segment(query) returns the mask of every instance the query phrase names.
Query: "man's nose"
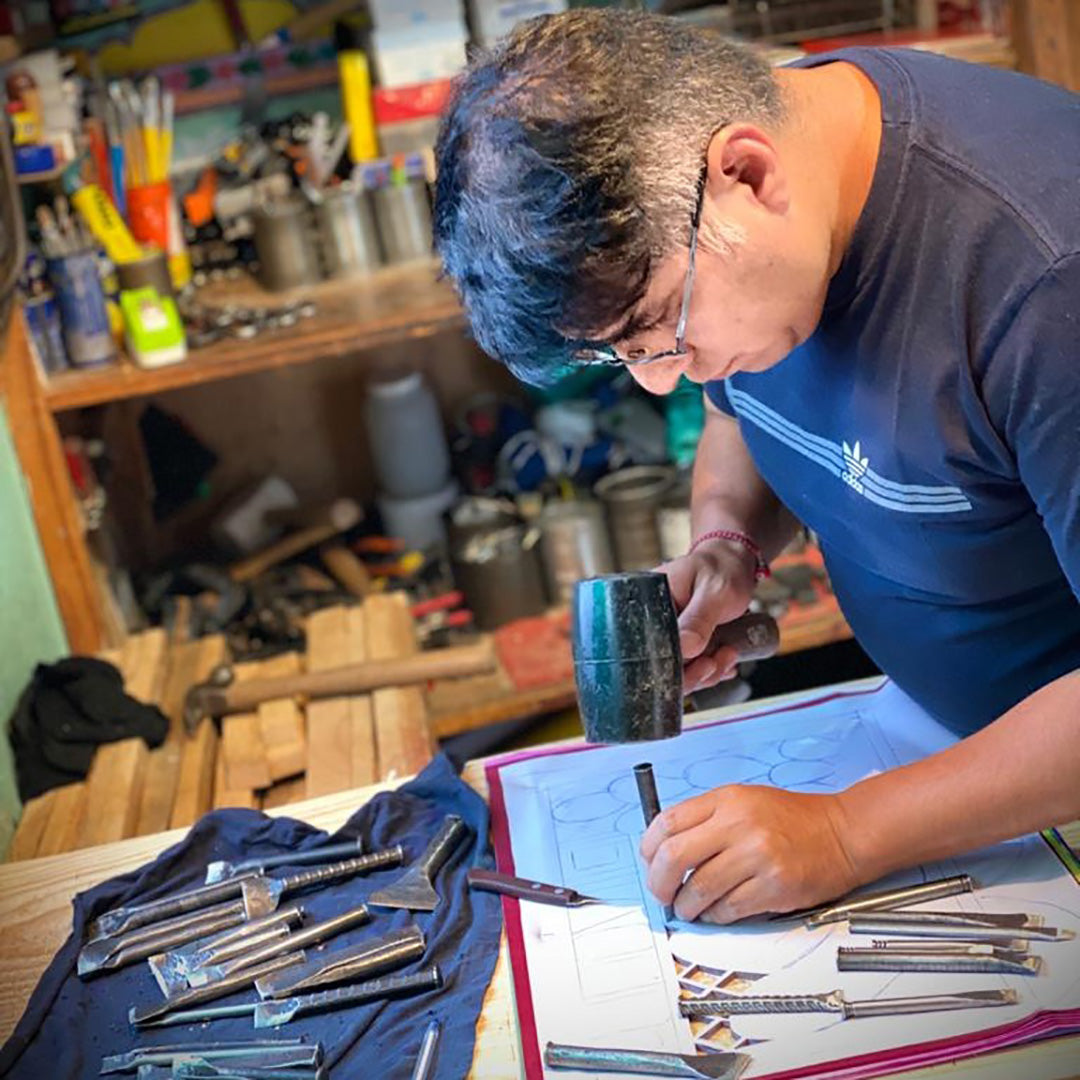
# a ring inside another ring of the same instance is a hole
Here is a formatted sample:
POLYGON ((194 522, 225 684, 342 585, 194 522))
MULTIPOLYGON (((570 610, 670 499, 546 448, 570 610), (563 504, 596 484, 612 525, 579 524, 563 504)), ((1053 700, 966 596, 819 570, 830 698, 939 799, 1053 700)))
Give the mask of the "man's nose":
POLYGON ((627 369, 635 381, 649 393, 661 396, 671 393, 676 387, 688 361, 688 356, 656 361, 652 364, 628 365, 627 369))

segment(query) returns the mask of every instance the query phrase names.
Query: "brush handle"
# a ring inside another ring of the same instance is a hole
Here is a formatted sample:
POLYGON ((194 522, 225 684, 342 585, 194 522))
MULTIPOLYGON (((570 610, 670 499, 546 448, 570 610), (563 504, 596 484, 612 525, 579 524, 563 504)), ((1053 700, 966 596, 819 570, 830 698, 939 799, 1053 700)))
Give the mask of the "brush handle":
POLYGON ((456 848, 468 834, 469 829, 458 815, 448 815, 438 832, 418 859, 416 867, 431 882, 456 848))
POLYGON ((303 871, 280 880, 282 893, 289 892, 379 869, 401 865, 404 860, 404 850, 401 844, 397 844, 387 849, 358 857, 315 870, 303 871))

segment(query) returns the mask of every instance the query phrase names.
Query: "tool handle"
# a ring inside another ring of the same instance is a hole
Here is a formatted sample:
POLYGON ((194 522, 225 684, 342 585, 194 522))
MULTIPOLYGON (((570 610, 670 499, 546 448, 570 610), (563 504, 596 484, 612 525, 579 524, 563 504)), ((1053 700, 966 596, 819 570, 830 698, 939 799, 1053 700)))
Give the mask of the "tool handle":
POLYGON ((451 814, 447 816, 438 832, 425 849, 417 861, 418 870, 431 881, 453 852, 469 833, 468 828, 459 816, 451 814))
POLYGON ((490 870, 475 868, 467 872, 467 881, 470 888, 495 893, 524 901, 533 901, 563 907, 570 906, 578 901, 579 895, 576 891, 565 887, 546 884, 490 870))
POLYGON ((862 912, 883 912, 973 891, 975 882, 968 874, 962 874, 908 887, 865 894, 846 900, 842 900, 805 913, 808 925, 813 926, 831 922, 844 921, 850 914, 862 912))
POLYGON ((544 1064, 551 1068, 578 1069, 584 1071, 612 1072, 679 1077, 695 1077, 704 1075, 691 1068, 680 1054, 638 1050, 586 1047, 548 1042, 544 1050, 544 1064))
POLYGON ((299 866, 326 863, 334 859, 343 859, 363 853, 363 839, 354 840, 312 849, 273 856, 267 856, 247 860, 234 864, 228 876, 249 871, 262 871, 282 866, 299 866))
POLYGON ((303 871, 285 878, 281 880, 282 892, 289 892, 379 869, 401 865, 404 860, 404 849, 399 843, 389 848, 315 870, 303 871))
POLYGON ((1016 991, 1000 990, 965 992, 953 994, 850 1002, 845 1005, 845 1016, 852 1019, 914 1014, 939 1011, 949 1011, 1009 1005, 1017 1003, 1018 998, 1016 991))
POLYGON ((796 995, 754 995, 691 999, 680 1002, 680 1013, 687 1017, 745 1014, 810 1013, 838 1013, 843 1011, 844 1002, 839 990, 827 993, 796 995))
POLYGON ((764 613, 750 612, 732 621, 716 627, 704 652, 707 656, 724 647, 735 648, 740 661, 761 660, 775 655, 780 645, 780 634, 778 625, 772 617, 764 613))
POLYGON ((299 996, 291 1000, 299 1003, 298 1014, 349 1004, 354 1004, 398 994, 437 989, 442 986, 442 975, 436 964, 415 973, 386 976, 361 983, 299 996))

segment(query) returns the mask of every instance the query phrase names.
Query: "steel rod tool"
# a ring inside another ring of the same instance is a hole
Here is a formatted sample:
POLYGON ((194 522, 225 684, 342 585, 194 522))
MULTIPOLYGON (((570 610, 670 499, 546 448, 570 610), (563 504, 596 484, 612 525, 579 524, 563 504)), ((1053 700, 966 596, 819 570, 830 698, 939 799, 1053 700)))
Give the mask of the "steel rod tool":
POLYGON ((553 1043, 549 1042, 544 1048, 544 1064, 550 1068, 574 1069, 589 1072, 607 1072, 668 1077, 703 1078, 710 1080, 737 1080, 752 1060, 745 1054, 732 1052, 712 1053, 696 1055, 628 1049, 587 1047, 553 1043))
POLYGON ((1018 997, 1013 990, 975 991, 943 995, 848 1001, 840 990, 825 993, 793 995, 728 995, 681 1001, 679 1005, 681 1015, 691 1018, 755 1014, 829 1013, 847 1019, 918 1014, 928 1012, 960 1010, 1016 1004, 1018 997))
POLYGON ((205 882, 211 884, 251 871, 263 873, 267 870, 283 866, 297 866, 316 865, 356 856, 363 853, 363 840, 357 839, 352 841, 278 855, 260 857, 234 862, 224 860, 210 862, 207 867, 205 882))
POLYGON ((491 892, 524 901, 528 901, 563 907, 576 907, 604 903, 599 899, 582 894, 568 887, 551 885, 490 870, 474 868, 467 872, 467 882, 470 888, 491 892))

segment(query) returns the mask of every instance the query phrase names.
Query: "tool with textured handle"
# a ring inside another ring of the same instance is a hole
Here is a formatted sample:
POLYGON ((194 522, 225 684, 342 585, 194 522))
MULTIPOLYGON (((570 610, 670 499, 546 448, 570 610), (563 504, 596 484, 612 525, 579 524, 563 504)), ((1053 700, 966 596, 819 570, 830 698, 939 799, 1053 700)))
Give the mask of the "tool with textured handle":
POLYGON ((224 960, 283 934, 287 934, 290 928, 301 923, 304 913, 303 907, 296 904, 289 904, 266 916, 244 922, 211 937, 203 937, 183 947, 150 956, 148 963, 153 975, 166 997, 180 992, 187 987, 187 974, 191 970, 224 960))
POLYGON ((148 1021, 155 1020, 170 1012, 183 1009, 225 996, 236 990, 252 985, 260 977, 304 961, 306 955, 302 952, 296 952, 273 958, 258 966, 244 969, 214 983, 201 987, 190 989, 154 1005, 132 1008, 129 1012, 129 1021, 132 1026, 138 1028, 148 1021))
POLYGON ((889 911, 973 891, 976 886, 970 875, 963 874, 930 881, 917 885, 862 894, 842 899, 810 909, 774 916, 775 919, 804 918, 810 927, 844 920, 852 913, 873 911, 889 911))
POLYGON ((753 1014, 829 1013, 849 1019, 877 1016, 912 1015, 926 1012, 949 1011, 1017 1004, 1018 996, 1013 990, 974 991, 954 994, 899 998, 876 999, 865 1001, 847 1001, 840 990, 826 993, 794 995, 721 995, 679 1002, 681 1016, 692 1018, 753 1014))
POLYGON ((973 955, 992 955, 999 951, 1026 955, 1029 951, 1029 941, 996 938, 981 942, 966 942, 946 940, 921 941, 913 939, 887 940, 873 940, 872 947, 877 950, 896 951, 929 954, 955 954, 958 950, 973 955))
POLYGON ((607 1072, 668 1077, 703 1078, 710 1080, 736 1080, 751 1062, 749 1055, 731 1052, 713 1053, 697 1055, 615 1048, 585 1047, 548 1042, 544 1050, 544 1064, 550 1068, 574 1069, 589 1072, 607 1072))
POLYGON ((524 901, 531 901, 560 907, 577 907, 602 903, 596 898, 584 895, 568 887, 551 885, 495 871, 473 868, 467 872, 467 881, 470 888, 491 892, 524 901))
POLYGON ((879 914, 852 915, 849 919, 849 930, 853 934, 975 941, 998 940, 1005 937, 1020 940, 1048 942, 1073 940, 1075 932, 1044 926, 1040 918, 1030 918, 1024 915, 972 916, 960 913, 934 912, 888 912, 879 914))
POLYGON ((281 855, 265 856, 234 862, 224 860, 208 863, 205 881, 209 885, 247 872, 263 873, 267 870, 283 866, 294 866, 315 865, 355 856, 363 853, 363 840, 355 840, 281 855))
POLYGON ((370 921, 371 915, 366 905, 361 904, 356 907, 334 917, 290 934, 285 938, 267 942, 256 948, 224 961, 195 969, 188 974, 188 982, 191 987, 203 986, 220 980, 237 971, 255 966, 274 957, 326 941, 340 933, 370 921))
POLYGON ((136 929, 120 936, 100 938, 86 944, 80 951, 76 970, 81 978, 98 971, 115 969, 136 961, 201 938, 243 922, 245 915, 243 901, 237 900, 136 929))
POLYGON ((193 1051, 206 1061, 226 1061, 238 1059, 257 1060, 262 1058, 266 1065, 275 1064, 283 1068, 321 1065, 323 1057, 321 1044, 305 1044, 302 1039, 273 1041, 239 1041, 192 1044, 178 1044, 139 1048, 122 1054, 106 1056, 101 1063, 100 1075, 135 1071, 141 1065, 171 1065, 175 1059, 190 1056, 193 1051))
POLYGON ((211 885, 207 885, 144 904, 118 908, 104 914, 92 924, 91 931, 95 938, 119 933, 156 922, 169 916, 200 909, 216 902, 242 897, 248 918, 257 918, 274 910, 283 894, 401 864, 404 859, 404 848, 399 844, 385 850, 361 856, 314 870, 303 871, 283 878, 272 878, 254 874, 245 874, 211 885))
POLYGON ((254 1028, 278 1027, 299 1016, 388 997, 415 994, 442 987, 442 977, 438 967, 434 965, 416 973, 387 976, 362 983, 276 1000, 259 1002, 254 1011, 254 1028))
POLYGON ((261 998, 279 998, 296 995, 300 991, 330 985, 348 980, 367 979, 401 967, 410 962, 422 958, 426 947, 425 935, 418 927, 412 925, 377 938, 365 940, 327 954, 320 954, 303 964, 259 979, 255 986, 261 998))
POLYGON ((1014 975, 1038 975, 1042 965, 1041 958, 1029 956, 1025 953, 1015 954, 999 950, 984 954, 962 951, 931 953, 915 951, 909 952, 871 948, 839 947, 837 955, 837 969, 844 972, 851 971, 963 973, 992 973, 1014 975))
POLYGON ((421 911, 434 911, 440 900, 433 883, 436 874, 457 848, 468 837, 470 830, 458 815, 448 815, 437 833, 417 861, 404 872, 394 883, 372 894, 369 898, 370 905, 421 911))

